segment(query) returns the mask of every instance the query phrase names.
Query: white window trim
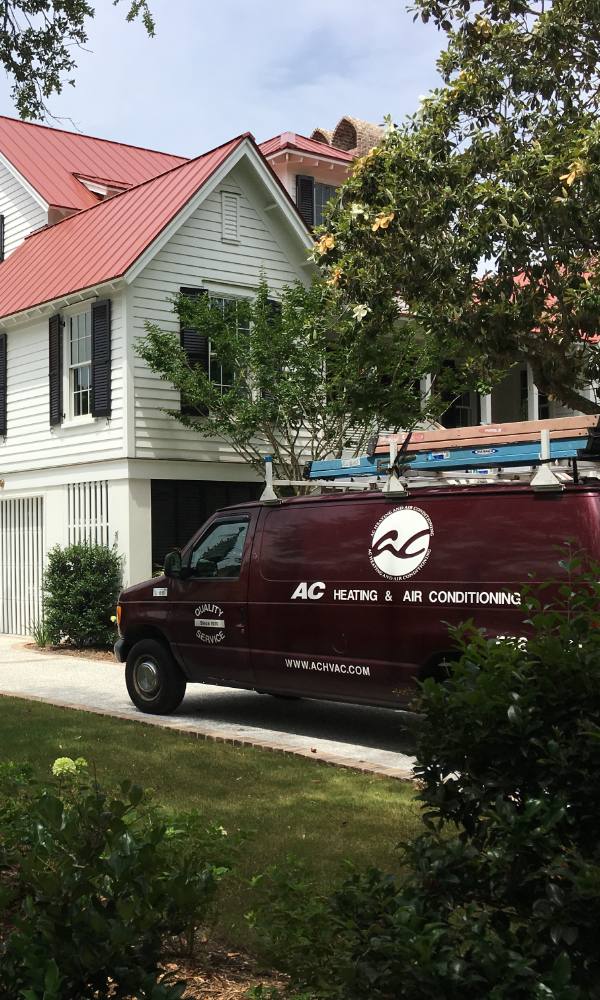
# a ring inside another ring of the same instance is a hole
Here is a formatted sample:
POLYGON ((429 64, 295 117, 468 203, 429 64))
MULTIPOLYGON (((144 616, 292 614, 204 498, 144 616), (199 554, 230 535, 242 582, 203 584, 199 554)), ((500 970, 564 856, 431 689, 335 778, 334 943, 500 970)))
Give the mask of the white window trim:
MULTIPOLYGON (((70 321, 78 315, 87 313, 89 318, 90 338, 92 321, 91 306, 88 302, 85 306, 80 305, 71 307, 63 312, 64 327, 63 332, 63 404, 64 418, 61 425, 62 428, 79 427, 96 422, 96 418, 91 413, 75 416, 73 410, 73 398, 71 388, 70 337, 70 321)), ((91 357, 89 364, 91 370, 91 357)), ((90 396, 90 408, 91 406, 91 394, 90 396)))

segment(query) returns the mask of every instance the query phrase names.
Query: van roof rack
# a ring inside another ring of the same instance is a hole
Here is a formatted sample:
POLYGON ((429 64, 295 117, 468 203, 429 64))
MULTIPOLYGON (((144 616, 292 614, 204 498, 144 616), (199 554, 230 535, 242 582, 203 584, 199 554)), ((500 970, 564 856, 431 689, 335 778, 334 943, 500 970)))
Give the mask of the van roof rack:
POLYGON ((600 479, 600 470, 586 465, 600 462, 600 417, 593 415, 426 431, 418 430, 396 434, 384 434, 375 439, 370 450, 362 456, 308 462, 305 468, 303 481, 273 480, 271 456, 265 458, 266 486, 260 501, 264 503, 279 503, 273 486, 291 486, 326 491, 378 489, 394 498, 406 493, 409 487, 427 487, 445 485, 467 485, 527 481, 534 491, 563 490, 565 482, 579 482, 578 462, 585 462, 587 475, 600 479), (568 463, 570 467, 553 465, 559 462, 568 463))

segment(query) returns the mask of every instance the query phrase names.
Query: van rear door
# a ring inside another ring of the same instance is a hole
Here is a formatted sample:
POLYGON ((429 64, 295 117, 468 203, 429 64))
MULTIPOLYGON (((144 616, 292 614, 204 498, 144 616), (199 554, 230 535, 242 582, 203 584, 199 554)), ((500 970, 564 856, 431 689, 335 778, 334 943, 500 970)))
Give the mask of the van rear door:
POLYGON ((184 551, 183 561, 191 574, 183 579, 172 579, 169 592, 172 635, 190 681, 230 683, 246 687, 253 687, 246 625, 250 558, 256 513, 231 511, 218 513, 184 551))

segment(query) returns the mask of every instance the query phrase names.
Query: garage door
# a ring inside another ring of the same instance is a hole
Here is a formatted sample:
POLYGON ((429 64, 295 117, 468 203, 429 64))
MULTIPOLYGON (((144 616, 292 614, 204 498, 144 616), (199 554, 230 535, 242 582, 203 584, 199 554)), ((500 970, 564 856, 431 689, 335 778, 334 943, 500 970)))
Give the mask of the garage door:
POLYGON ((0 500, 0 632, 12 634, 28 634, 40 618, 41 612, 43 561, 43 499, 39 497, 0 500))

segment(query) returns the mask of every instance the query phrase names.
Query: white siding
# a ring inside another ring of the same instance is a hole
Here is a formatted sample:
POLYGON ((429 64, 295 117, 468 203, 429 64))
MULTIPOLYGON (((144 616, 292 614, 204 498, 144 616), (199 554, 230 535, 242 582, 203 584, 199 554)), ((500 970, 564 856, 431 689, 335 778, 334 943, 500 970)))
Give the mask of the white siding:
POLYGON ((43 209, 6 167, 3 163, 0 163, 0 212, 5 218, 5 256, 9 255, 17 246, 21 244, 27 235, 47 223, 47 214, 43 209))
POLYGON ((123 313, 121 296, 112 299, 112 415, 110 420, 99 418, 82 423, 51 428, 49 422, 48 350, 48 318, 40 319, 30 325, 7 330, 7 435, 5 439, 0 438, 0 468, 3 474, 120 457, 123 453, 123 394, 124 388, 123 313))
MULTIPOLYGON (((182 286, 203 286, 220 295, 251 294, 258 284, 263 271, 272 290, 281 290, 284 285, 307 278, 300 266, 300 256, 295 267, 279 236, 276 222, 256 204, 247 193, 244 177, 234 170, 224 183, 211 194, 143 271, 132 286, 133 335, 143 336, 145 320, 158 324, 164 329, 178 331, 178 322, 169 299, 175 297, 182 286), (239 194, 239 244, 233 245, 222 240, 222 190, 239 194)), ((156 376, 136 356, 135 370, 136 458, 147 458, 237 462, 241 460, 226 443, 213 439, 202 439, 198 433, 190 431, 161 411, 168 408, 179 409, 179 394, 156 376)))

